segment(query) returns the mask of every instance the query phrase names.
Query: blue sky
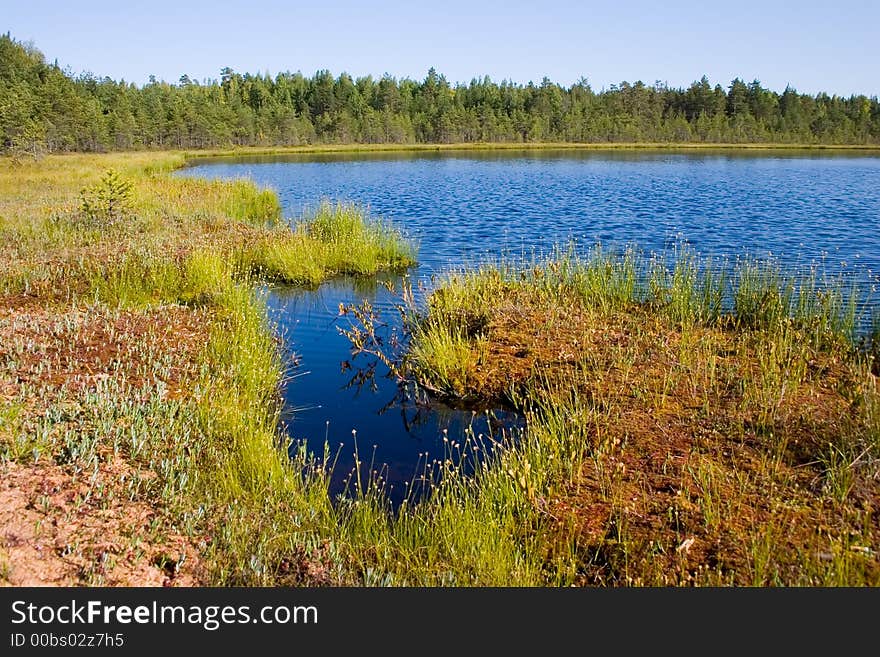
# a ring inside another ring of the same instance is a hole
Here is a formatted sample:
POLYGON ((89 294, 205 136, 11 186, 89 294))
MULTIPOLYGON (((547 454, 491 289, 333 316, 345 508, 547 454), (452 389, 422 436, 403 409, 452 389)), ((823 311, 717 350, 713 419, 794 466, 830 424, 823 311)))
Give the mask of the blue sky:
POLYGON ((300 71, 309 75, 322 68, 357 76, 369 74, 423 79, 431 65, 453 82, 487 74, 495 80, 538 81, 545 76, 567 85, 585 76, 596 90, 624 80, 685 86, 704 74, 726 87, 732 78, 758 79, 779 92, 789 83, 801 92, 880 95, 880 50, 877 30, 880 25, 880 0, 801 1, 737 0, 724 9, 709 1, 680 0, 590 3, 547 0, 494 2, 439 0, 431 3, 390 1, 335 2, 253 1, 247 2, 186 2, 182 0, 49 2, 44 0, 0 0, 0 30, 19 40, 32 41, 48 58, 72 69, 142 83, 151 75, 175 83, 184 72, 194 79, 217 78, 224 65, 240 72, 300 71))

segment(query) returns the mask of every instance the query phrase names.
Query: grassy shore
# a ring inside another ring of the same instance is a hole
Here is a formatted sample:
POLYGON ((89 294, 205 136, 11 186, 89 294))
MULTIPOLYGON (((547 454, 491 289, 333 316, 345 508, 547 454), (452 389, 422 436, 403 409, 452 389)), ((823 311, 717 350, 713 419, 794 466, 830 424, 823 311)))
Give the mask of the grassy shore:
POLYGON ((873 350, 855 335, 855 293, 842 278, 825 282, 814 272, 786 275, 771 263, 744 261, 726 269, 679 250, 674 264, 628 252, 612 256, 597 249, 587 258, 561 253, 542 263, 499 263, 452 274, 429 297, 427 309, 410 315, 412 341, 400 365, 401 371, 447 399, 490 400, 515 406, 529 416, 529 436, 508 448, 494 472, 479 472, 473 487, 486 490, 506 478, 509 496, 482 510, 484 524, 502 524, 509 513, 533 534, 532 554, 543 555, 545 574, 565 583, 619 585, 880 585, 880 400, 876 328, 873 350))
POLYGON ((411 152, 506 151, 666 151, 740 152, 831 151, 858 153, 880 153, 880 145, 840 145, 797 143, 748 143, 638 142, 609 142, 587 143, 565 142, 534 142, 512 143, 490 142, 467 142, 463 143, 433 144, 411 143, 389 144, 324 144, 283 147, 238 147, 227 149, 213 149, 187 152, 187 158, 196 161, 203 158, 311 154, 343 154, 411 152))
MULTIPOLYGON (((49 157, 35 162, 0 161, 0 457, 4 484, 0 493, 0 520, 6 540, 0 547, 0 577, 12 584, 73 583, 100 584, 217 583, 248 581, 264 543, 277 542, 276 526, 262 516, 266 500, 260 491, 282 473, 296 479, 280 458, 277 433, 278 389, 282 374, 279 351, 253 283, 263 280, 314 286, 326 277, 343 273, 361 275, 406 267, 414 261, 414 250, 392 227, 369 219, 356 207, 324 204, 292 228, 282 220, 276 195, 244 181, 216 182, 169 177, 168 173, 184 163, 183 155, 163 153, 49 157), (254 520, 263 528, 251 533, 254 520)), ((280 507, 269 515, 282 518, 280 507)))
POLYGON ((422 487, 393 512, 379 482, 355 480, 351 497, 337 502, 328 495, 330 454, 298 453, 288 460, 278 425, 278 388, 285 368, 255 282, 271 280, 310 286, 335 273, 367 274, 412 263, 412 248, 389 226, 369 220, 353 207, 325 205, 291 229, 280 220, 277 197, 246 182, 209 182, 168 176, 186 156, 161 153, 51 157, 0 169, 0 524, 0 578, 7 583, 327 585, 878 584, 880 421, 875 363, 854 344, 855 311, 845 290, 812 278, 793 280, 765 265, 750 262, 727 276, 684 253, 674 266, 597 252, 586 261, 564 253, 549 262, 491 266, 452 275, 431 295, 427 309, 407 308, 412 340, 398 370, 447 399, 498 399, 528 414, 526 434, 465 437, 448 442, 445 456, 424 466, 422 487))

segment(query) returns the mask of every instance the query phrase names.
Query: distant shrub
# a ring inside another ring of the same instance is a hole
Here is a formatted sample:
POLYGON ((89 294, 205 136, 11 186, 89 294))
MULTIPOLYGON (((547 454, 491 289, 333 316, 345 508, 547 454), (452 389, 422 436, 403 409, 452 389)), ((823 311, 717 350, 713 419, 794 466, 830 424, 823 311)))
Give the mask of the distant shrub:
POLYGON ((6 149, 7 154, 10 156, 10 160, 13 165, 19 165, 26 159, 38 160, 44 155, 45 147, 45 130, 32 121, 30 121, 19 130, 10 140, 6 149))
POLYGON ((132 196, 132 182, 122 177, 120 173, 114 169, 108 169, 103 175, 98 183, 82 189, 80 193, 80 210, 85 218, 96 223, 107 224, 114 224, 125 218, 131 210, 132 196))

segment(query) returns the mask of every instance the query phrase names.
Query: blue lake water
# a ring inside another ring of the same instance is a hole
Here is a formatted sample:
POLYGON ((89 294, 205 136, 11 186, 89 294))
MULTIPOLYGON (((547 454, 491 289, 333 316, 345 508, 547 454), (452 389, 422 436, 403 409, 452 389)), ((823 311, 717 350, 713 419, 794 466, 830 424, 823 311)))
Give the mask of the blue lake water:
MULTIPOLYGON (((598 241, 613 247, 633 244, 649 252, 666 250, 684 239, 700 254, 733 258, 743 255, 772 256, 785 265, 820 263, 828 273, 855 272, 868 293, 880 280, 880 156, 791 153, 780 155, 709 152, 514 151, 471 152, 263 157, 198 161, 180 174, 213 178, 248 178, 278 191, 286 217, 295 220, 323 198, 360 202, 374 214, 391 220, 419 243, 419 266, 409 273, 413 280, 426 280, 445 269, 503 253, 528 255, 574 239, 586 248, 598 241)), ((289 382, 285 387, 289 434, 321 452, 326 439, 332 450, 339 449, 335 486, 341 488, 352 466, 355 439, 362 461, 388 465, 383 474, 397 497, 425 460, 443 456, 443 438, 459 439, 468 426, 477 434, 489 432, 516 422, 510 414, 420 406, 400 398, 395 382, 377 375, 375 387, 350 385, 355 371, 341 367, 349 358, 349 341, 337 331, 349 321, 338 315, 339 304, 370 300, 385 319, 394 321, 393 299, 378 281, 336 280, 323 285, 316 291, 274 289, 269 292, 269 308, 292 355, 289 382)))

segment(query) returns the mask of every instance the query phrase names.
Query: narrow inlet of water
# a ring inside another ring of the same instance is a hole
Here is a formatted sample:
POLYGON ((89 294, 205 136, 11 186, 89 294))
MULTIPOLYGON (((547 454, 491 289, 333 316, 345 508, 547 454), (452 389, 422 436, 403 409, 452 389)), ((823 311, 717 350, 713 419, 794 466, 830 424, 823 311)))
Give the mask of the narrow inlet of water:
POLYGON ((339 330, 351 328, 350 316, 340 314, 340 305, 370 303, 380 325, 376 333, 388 344, 401 335, 402 325, 396 293, 403 283, 402 277, 388 274, 366 279, 344 277, 327 281, 315 290, 272 288, 267 298, 271 320, 275 322, 286 346, 287 378, 283 391, 286 411, 282 417, 294 451, 304 440, 311 451, 332 463, 331 493, 357 491, 355 459, 361 462, 361 482, 379 481, 393 503, 398 503, 408 495, 413 499, 423 491, 423 476, 431 473, 438 461, 450 456, 459 458, 455 445, 480 445, 480 451, 467 454, 470 465, 492 444, 516 437, 524 428, 524 420, 518 413, 502 408, 452 408, 400 383, 378 359, 364 354, 352 358, 349 339, 339 330))

